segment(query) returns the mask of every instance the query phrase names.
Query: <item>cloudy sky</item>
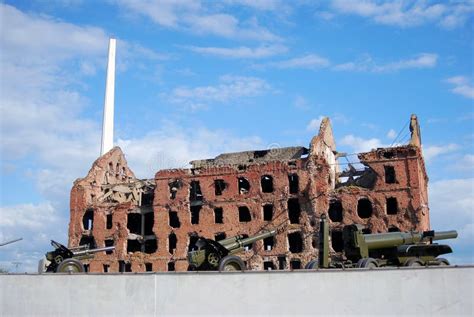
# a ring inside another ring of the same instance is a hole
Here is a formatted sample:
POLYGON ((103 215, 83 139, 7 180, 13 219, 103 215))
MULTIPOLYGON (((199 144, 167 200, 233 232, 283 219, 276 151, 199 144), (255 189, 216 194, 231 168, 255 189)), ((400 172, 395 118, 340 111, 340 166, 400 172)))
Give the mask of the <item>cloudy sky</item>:
POLYGON ((1 248, 0 266, 11 271, 36 271, 36 261, 49 249, 49 239, 66 242, 69 217, 69 192, 75 179, 84 176, 99 153, 108 37, 118 38, 117 57, 115 143, 121 146, 138 177, 151 178, 159 168, 186 166, 190 160, 211 157, 222 152, 294 145, 308 146, 323 116, 331 117, 339 151, 351 153, 407 142, 408 136, 407 123, 411 113, 417 114, 421 122, 423 149, 428 169, 432 228, 439 230, 457 229, 461 236, 453 245, 456 253, 449 257, 455 263, 474 263, 474 150, 473 1, 289 1, 269 0, 175 1, 171 0, 149 1, 119 0, 98 1, 64 0, 31 0, 27 1, 0 1, 0 142, 1 172, 0 203, 0 242, 23 236, 23 241, 1 248))

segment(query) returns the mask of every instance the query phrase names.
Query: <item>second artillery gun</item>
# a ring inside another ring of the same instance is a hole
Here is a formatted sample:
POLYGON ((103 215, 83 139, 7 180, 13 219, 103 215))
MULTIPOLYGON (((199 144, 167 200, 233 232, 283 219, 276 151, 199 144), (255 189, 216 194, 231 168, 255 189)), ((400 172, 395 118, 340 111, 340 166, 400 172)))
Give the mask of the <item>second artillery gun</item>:
POLYGON ((319 254, 319 258, 309 262, 306 266, 307 269, 336 267, 345 267, 368 268, 391 266, 436 266, 449 265, 449 262, 443 258, 439 258, 439 255, 452 253, 452 249, 448 245, 433 243, 434 240, 452 239, 457 238, 457 232, 454 230, 437 232, 433 231, 415 232, 395 232, 372 234, 365 234, 362 232, 363 226, 357 224, 344 226, 343 230, 344 256, 346 257, 346 261, 331 263, 329 253, 329 225, 325 216, 322 216, 320 221, 319 242, 320 240, 319 254))
POLYGON ((90 249, 88 245, 84 245, 74 248, 68 248, 61 244, 51 239, 51 245, 56 249, 53 251, 47 252, 42 260, 39 261, 38 269, 38 273, 50 272, 53 273, 78 273, 85 272, 85 268, 81 260, 92 259, 95 253, 106 251, 111 251, 115 249, 115 246, 92 249, 90 249))
POLYGON ((199 238, 196 243, 197 250, 195 250, 188 252, 188 260, 191 270, 208 270, 231 271, 240 271, 245 269, 245 265, 242 259, 234 254, 243 251, 245 247, 250 245, 257 241, 267 238, 275 236, 277 232, 275 229, 271 231, 268 231, 246 238, 242 235, 238 235, 233 237, 218 241, 204 238, 199 238))

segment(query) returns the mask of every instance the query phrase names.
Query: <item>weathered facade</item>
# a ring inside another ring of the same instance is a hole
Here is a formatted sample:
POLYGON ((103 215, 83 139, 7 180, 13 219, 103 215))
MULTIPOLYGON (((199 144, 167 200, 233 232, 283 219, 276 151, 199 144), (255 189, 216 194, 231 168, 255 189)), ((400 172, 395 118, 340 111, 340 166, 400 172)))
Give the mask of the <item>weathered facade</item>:
POLYGON ((153 180, 138 180, 127 166, 123 153, 116 147, 98 159, 86 177, 75 182, 71 192, 71 217, 69 229, 69 246, 76 246, 87 243, 98 246, 116 245, 116 250, 107 254, 98 254, 87 265, 91 272, 148 271, 184 271, 188 269, 186 254, 194 246, 197 236, 221 239, 239 234, 252 235, 266 229, 279 229, 277 236, 257 242, 241 255, 249 269, 299 269, 316 256, 318 244, 317 238, 318 222, 321 214, 327 214, 331 224, 332 257, 343 257, 341 228, 347 224, 357 223, 365 225, 367 232, 383 232, 395 230, 429 230, 429 213, 427 191, 427 177, 421 150, 420 132, 416 116, 411 116, 411 139, 408 145, 377 149, 357 155, 365 170, 356 170, 351 166, 341 173, 337 159, 345 154, 337 152, 329 119, 323 120, 318 134, 311 140, 309 148, 295 147, 222 154, 213 159, 193 161, 190 169, 159 170, 153 180))

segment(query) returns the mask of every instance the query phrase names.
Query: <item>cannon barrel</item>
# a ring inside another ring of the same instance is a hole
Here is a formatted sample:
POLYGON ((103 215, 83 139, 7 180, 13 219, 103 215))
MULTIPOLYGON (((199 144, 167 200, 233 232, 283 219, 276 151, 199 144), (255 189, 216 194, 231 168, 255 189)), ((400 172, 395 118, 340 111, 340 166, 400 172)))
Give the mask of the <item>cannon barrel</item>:
POLYGON ((224 246, 235 242, 244 238, 244 236, 242 235, 239 235, 235 236, 218 241, 216 241, 220 244, 224 246))
POLYGON ((105 247, 93 249, 88 249, 77 251, 73 251, 73 254, 76 258, 76 256, 80 256, 87 255, 104 251, 111 251, 115 249, 115 246, 108 246, 110 247, 105 247))
POLYGON ((227 244, 224 244, 223 247, 230 251, 232 251, 243 247, 247 245, 249 245, 259 240, 274 236, 275 236, 277 232, 276 230, 273 230, 265 232, 246 238, 242 239, 240 239, 236 237, 235 241, 227 244))
POLYGON ((449 231, 444 231, 436 232, 432 231, 418 232, 392 232, 388 233, 368 234, 364 234, 363 236, 368 249, 375 249, 395 247, 402 245, 410 244, 414 244, 427 241, 434 240, 452 239, 457 238, 458 233, 454 230, 449 231))

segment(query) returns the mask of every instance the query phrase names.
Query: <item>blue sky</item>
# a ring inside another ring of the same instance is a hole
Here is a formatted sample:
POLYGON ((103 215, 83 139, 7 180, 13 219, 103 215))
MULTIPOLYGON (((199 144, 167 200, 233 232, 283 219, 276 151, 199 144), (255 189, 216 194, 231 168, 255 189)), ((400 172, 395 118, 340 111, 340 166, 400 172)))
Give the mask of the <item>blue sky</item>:
MULTIPOLYGON (((353 153, 391 144, 414 112, 421 122, 423 147, 429 178, 431 218, 432 228, 439 230, 457 229, 461 237, 452 244, 456 252, 449 258, 455 263, 474 263, 474 152, 473 1, 281 1, 277 0, 169 1, 131 1, 32 0, 34 1, 0 1, 0 79, 1 135, 0 242, 22 236, 24 241, 1 248, 0 266, 15 271, 13 262, 19 262, 18 271, 34 271, 37 259, 47 250, 50 238, 66 242, 69 217, 69 192, 75 179, 84 176, 99 153, 108 37, 118 38, 117 55, 115 141, 125 151, 130 166, 139 177, 150 178, 161 168, 185 166, 190 160, 211 157, 223 152, 295 145, 307 146, 323 115, 331 118, 339 151, 353 153)), ((406 127, 395 143, 407 141, 406 127)))

